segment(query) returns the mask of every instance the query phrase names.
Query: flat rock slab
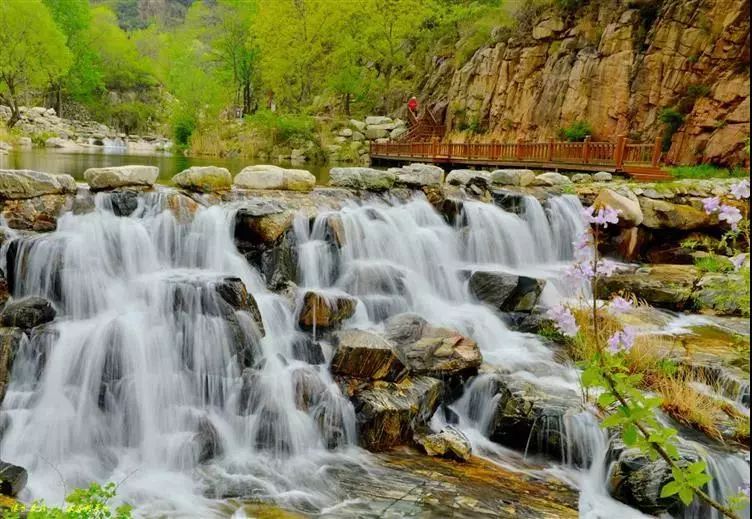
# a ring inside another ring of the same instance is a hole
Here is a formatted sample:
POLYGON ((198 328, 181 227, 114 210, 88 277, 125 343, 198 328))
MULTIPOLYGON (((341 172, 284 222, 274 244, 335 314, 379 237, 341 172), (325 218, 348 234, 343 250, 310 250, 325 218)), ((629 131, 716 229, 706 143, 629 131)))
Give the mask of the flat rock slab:
POLYGON ((373 380, 399 381, 406 373, 406 368, 397 356, 391 343, 381 336, 364 330, 343 330, 333 334, 332 342, 336 349, 330 368, 334 374, 373 380))
POLYGON ((204 192, 210 192, 226 190, 230 189, 232 185, 232 177, 229 171, 225 168, 210 166, 204 167, 192 167, 185 170, 172 177, 173 183, 182 188, 193 191, 204 192))
POLYGON ((53 174, 29 170, 20 170, 0 169, 0 199, 23 199, 37 197, 42 195, 75 193, 77 188, 76 183, 72 176, 63 174, 53 174))
POLYGON ((142 186, 149 187, 153 186, 157 179, 159 174, 159 170, 156 166, 136 165, 130 165, 126 166, 97 168, 89 168, 84 173, 84 178, 92 190, 103 190, 131 186, 142 186))
POLYGON ((234 183, 236 187, 245 189, 278 190, 300 191, 307 192, 312 190, 316 184, 316 180, 315 176, 306 170, 294 169, 287 169, 272 165, 257 165, 247 167, 235 176, 234 183))

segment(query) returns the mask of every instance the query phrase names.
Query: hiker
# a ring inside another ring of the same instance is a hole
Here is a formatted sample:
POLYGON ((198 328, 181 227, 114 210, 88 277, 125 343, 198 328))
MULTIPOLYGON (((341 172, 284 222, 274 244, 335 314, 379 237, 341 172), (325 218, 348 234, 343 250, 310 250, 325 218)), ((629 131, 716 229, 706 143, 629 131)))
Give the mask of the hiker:
POLYGON ((409 100, 407 104, 408 109, 415 115, 417 115, 418 103, 417 98, 414 96, 409 99, 409 100))

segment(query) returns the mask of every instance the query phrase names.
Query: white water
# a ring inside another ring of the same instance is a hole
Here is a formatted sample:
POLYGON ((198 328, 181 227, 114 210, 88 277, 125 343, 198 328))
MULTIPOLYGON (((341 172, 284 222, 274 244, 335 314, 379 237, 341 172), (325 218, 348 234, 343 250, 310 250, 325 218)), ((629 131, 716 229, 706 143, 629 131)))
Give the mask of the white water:
MULTIPOLYGON (((40 334, 24 345, 13 367, 12 382, 1 411, 9 424, 0 447, 0 458, 26 467, 31 472, 25 497, 61 502, 66 487, 87 485, 92 480, 121 482, 118 498, 139 505, 139 513, 194 517, 215 513, 213 497, 235 496, 270 499, 310 512, 338 509, 347 497, 338 488, 336 468, 349 466, 368 473, 368 457, 355 446, 354 410, 332 382, 325 365, 315 366, 295 359, 294 346, 305 340, 285 299, 266 290, 259 275, 236 250, 232 238, 234 209, 222 206, 201 210, 191 223, 179 223, 165 207, 161 194, 142 196, 138 210, 128 219, 113 216, 107 195, 98 195, 96 213, 62 216, 56 233, 22 240, 15 263, 26 266, 13 295, 41 295, 55 301, 59 311, 50 333, 40 334), (228 275, 239 277, 258 302, 266 334, 262 337, 248 314, 237 313, 241 335, 216 313, 219 302, 212 286, 228 275), (215 430, 222 451, 210 463, 202 463, 195 435, 209 423, 215 430), (302 386, 318 395, 308 408, 295 404, 302 386), (237 361, 238 349, 254 358, 245 369, 237 361)), ((359 302, 356 314, 345 326, 379 329, 386 318, 409 310, 433 323, 454 328, 476 340, 486 361, 508 375, 551 394, 571 394, 578 399, 578 372, 555 361, 552 351, 533 336, 510 331, 494 310, 474 301, 467 287, 467 273, 475 269, 499 269, 549 279, 542 301, 555 302, 565 291, 558 274, 572 255, 571 242, 583 227, 578 199, 568 196, 550 199, 546 210, 533 197, 525 198, 521 216, 479 202, 465 202, 460 225, 449 227, 423 198, 405 204, 353 206, 319 215, 312 224, 302 215, 295 220, 300 287, 354 295, 359 302), (340 248, 333 245, 333 219, 341 220, 343 243, 340 248)), ((607 496, 606 437, 591 415, 573 405, 572 411, 536 434, 563 434, 562 463, 550 471, 580 487, 582 514, 588 517, 640 516, 607 496)), ((476 453, 514 469, 528 459, 488 440, 488 420, 496 395, 484 388, 485 376, 474 378, 453 408, 476 453)), ((734 475, 739 467, 717 467, 729 460, 721 456, 716 469, 734 475)), ((445 422, 438 412, 432 423, 439 428, 445 422)))

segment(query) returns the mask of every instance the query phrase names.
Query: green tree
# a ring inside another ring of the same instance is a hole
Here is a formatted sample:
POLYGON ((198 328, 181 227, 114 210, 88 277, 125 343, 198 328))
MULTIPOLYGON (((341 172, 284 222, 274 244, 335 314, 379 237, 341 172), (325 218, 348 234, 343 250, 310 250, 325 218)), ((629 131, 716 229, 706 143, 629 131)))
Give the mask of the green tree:
POLYGON ((11 110, 11 117, 7 125, 12 128, 20 118, 19 108, 21 100, 29 97, 64 75, 71 65, 72 56, 65 44, 65 37, 57 26, 45 5, 39 0, 3 0, 0 4, 0 70, 0 102, 9 106, 11 110))
POLYGON ((50 92, 57 112, 62 114, 64 93, 79 101, 89 101, 104 88, 98 55, 91 46, 90 30, 91 20, 91 11, 87 0, 43 0, 53 17, 56 23, 66 37, 66 45, 73 54, 73 62, 67 74, 50 84, 50 92))

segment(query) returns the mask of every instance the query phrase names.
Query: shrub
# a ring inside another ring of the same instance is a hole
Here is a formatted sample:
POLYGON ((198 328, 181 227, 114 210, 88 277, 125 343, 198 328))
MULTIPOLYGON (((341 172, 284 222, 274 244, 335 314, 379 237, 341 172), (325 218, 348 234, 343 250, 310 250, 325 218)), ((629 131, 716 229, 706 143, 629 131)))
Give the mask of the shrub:
POLYGON ((280 114, 266 110, 261 110, 252 115, 246 117, 246 122, 250 125, 268 134, 271 138, 274 144, 282 144, 297 140, 308 140, 313 139, 315 126, 314 119, 310 116, 302 114, 280 114))
POLYGON ((179 147, 183 147, 187 146, 193 133, 196 129, 197 123, 194 115, 186 112, 177 112, 173 117, 171 123, 174 138, 176 143, 179 147))
POLYGON ((567 141, 574 142, 582 142, 587 136, 592 135, 593 131, 591 125, 586 121, 575 121, 566 127, 560 128, 558 132, 560 138, 567 141))
POLYGON ((673 136, 683 123, 685 118, 684 114, 674 107, 666 107, 659 112, 658 118, 665 126, 662 139, 662 150, 666 153, 670 148, 673 136))
POLYGON ((156 112, 153 106, 143 102, 137 101, 114 104, 109 110, 109 119, 112 125, 126 133, 132 133, 143 130, 148 129, 155 117, 156 112))
POLYGON ((67 496, 65 500, 67 504, 61 508, 48 506, 42 501, 36 501, 27 507, 19 503, 1 512, 4 519, 19 519, 23 517, 30 519, 76 519, 80 518, 95 519, 130 519, 132 508, 128 505, 122 505, 113 509, 110 503, 116 492, 116 486, 113 482, 102 485, 93 482, 88 489, 76 489, 67 496))

